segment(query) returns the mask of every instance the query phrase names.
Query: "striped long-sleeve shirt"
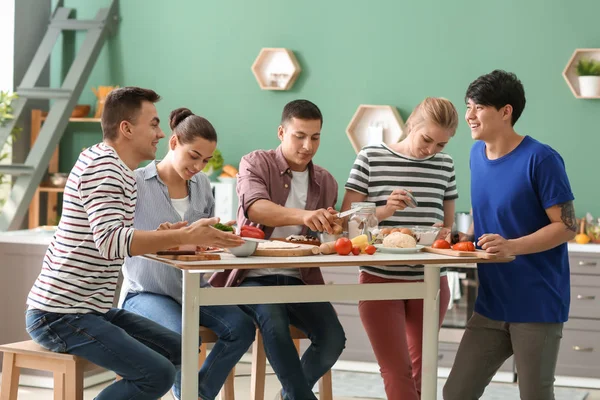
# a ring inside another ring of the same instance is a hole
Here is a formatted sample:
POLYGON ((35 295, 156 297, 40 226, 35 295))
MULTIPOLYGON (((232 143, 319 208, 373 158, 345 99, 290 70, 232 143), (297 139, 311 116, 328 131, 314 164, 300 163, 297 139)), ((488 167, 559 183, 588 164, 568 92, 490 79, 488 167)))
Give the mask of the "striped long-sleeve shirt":
MULTIPOLYGON (((443 201, 458 199, 453 160, 448 154, 438 153, 427 159, 414 159, 395 152, 386 145, 382 144, 377 146, 368 146, 362 149, 357 156, 345 188, 367 196, 366 201, 373 202, 378 206, 384 206, 388 198, 394 189, 402 189, 411 190, 418 202, 418 208, 407 208, 401 211, 397 211, 390 217, 383 221, 379 221, 379 226, 400 226, 423 225, 431 226, 444 220, 443 201)), ((424 278, 423 267, 401 266, 362 266, 360 270, 385 278, 409 280, 419 280, 424 278)), ((441 270, 444 275, 446 270, 441 270)))
POLYGON ((106 313, 112 306, 119 272, 125 257, 130 256, 130 248, 134 230, 133 223, 137 195, 135 174, 123 162, 113 148, 103 142, 87 149, 81 153, 69 176, 64 192, 62 216, 56 232, 45 255, 41 271, 28 296, 27 303, 29 307, 57 313, 106 313))

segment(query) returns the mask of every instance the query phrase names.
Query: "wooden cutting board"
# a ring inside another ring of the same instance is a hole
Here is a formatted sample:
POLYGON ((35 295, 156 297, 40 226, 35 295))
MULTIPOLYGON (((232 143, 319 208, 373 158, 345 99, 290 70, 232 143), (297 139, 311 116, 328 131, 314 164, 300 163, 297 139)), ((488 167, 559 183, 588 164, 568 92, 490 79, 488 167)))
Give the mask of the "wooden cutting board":
POLYGON ((461 251, 449 249, 440 249, 434 248, 427 246, 423 248, 422 247, 422 251, 427 252, 444 255, 450 256, 461 257, 469 257, 485 259, 494 259, 498 258, 496 254, 487 253, 482 250, 477 250, 473 252, 467 251, 461 251))
POLYGON ((158 255, 156 257, 170 260, 185 261, 199 261, 216 260, 220 260, 221 258, 219 254, 203 253, 198 252, 194 255, 184 254, 158 255))
POLYGON ((307 256, 311 256, 319 253, 319 246, 292 243, 291 245, 298 246, 293 248, 271 249, 262 249, 260 243, 253 256, 278 257, 286 257, 307 256))

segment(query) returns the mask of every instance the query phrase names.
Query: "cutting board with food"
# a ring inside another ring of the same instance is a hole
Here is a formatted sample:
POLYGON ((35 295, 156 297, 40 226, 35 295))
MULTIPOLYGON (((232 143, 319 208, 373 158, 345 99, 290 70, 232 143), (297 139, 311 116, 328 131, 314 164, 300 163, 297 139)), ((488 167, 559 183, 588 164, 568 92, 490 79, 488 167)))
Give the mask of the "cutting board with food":
POLYGON ((319 249, 318 246, 297 243, 293 243, 282 241, 273 241, 267 242, 259 243, 256 250, 252 256, 279 257, 288 257, 307 256, 311 256, 319 253, 319 249))
POLYGON ((157 257, 158 257, 170 260, 185 261, 195 261, 216 260, 220 260, 221 258, 219 254, 215 254, 223 251, 224 250, 216 247, 207 247, 192 245, 184 245, 176 247, 163 251, 156 252, 157 257))
POLYGON ((485 259, 495 259, 499 257, 495 254, 488 253, 482 250, 469 251, 448 249, 435 248, 428 246, 422 248, 422 251, 432 253, 443 255, 459 257, 471 257, 485 259))
POLYGON ((319 246, 321 243, 318 238, 312 236, 304 235, 292 235, 285 238, 275 238, 271 237, 270 240, 275 241, 286 242, 296 244, 303 244, 308 245, 319 246))

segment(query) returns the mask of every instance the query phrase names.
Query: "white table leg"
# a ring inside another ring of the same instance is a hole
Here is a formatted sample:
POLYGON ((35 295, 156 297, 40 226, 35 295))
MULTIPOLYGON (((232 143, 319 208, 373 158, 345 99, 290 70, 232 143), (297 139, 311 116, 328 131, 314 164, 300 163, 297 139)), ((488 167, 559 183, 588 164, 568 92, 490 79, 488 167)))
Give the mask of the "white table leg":
POLYGON ((181 392, 181 400, 198 400, 198 369, 199 333, 199 309, 200 273, 193 273, 183 270, 182 329, 182 339, 181 392))
POLYGON ((436 400, 437 394, 438 345, 439 311, 440 275, 440 268, 437 266, 431 266, 425 265, 425 289, 424 306, 423 329, 422 368, 422 377, 421 400, 436 400))

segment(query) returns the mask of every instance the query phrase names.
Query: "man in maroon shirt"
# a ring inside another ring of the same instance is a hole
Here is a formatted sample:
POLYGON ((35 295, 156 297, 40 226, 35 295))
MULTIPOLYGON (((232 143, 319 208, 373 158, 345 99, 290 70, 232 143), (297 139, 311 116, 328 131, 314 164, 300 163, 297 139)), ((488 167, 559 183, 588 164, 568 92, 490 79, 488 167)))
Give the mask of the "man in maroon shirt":
MULTIPOLYGON (((322 114, 316 105, 306 100, 295 100, 285 105, 277 134, 282 144, 275 150, 256 150, 241 159, 237 185, 239 199, 238 225, 255 225, 264 230, 266 238, 284 238, 291 235, 306 234, 308 230, 332 232, 338 189, 336 181, 328 171, 312 163, 312 159, 319 147, 322 124, 322 114)), ((331 303, 304 303, 300 304, 265 304, 242 306, 254 319, 262 333, 267 356, 284 389, 277 397, 288 400, 300 400, 317 399, 312 391, 314 384, 334 365, 345 346, 345 334, 331 303), (305 332, 311 340, 311 345, 299 359, 289 331, 290 324, 305 332)), ((211 280, 212 286, 275 286, 317 284, 324 284, 321 272, 318 268, 267 269, 235 270, 216 274, 211 280)))

